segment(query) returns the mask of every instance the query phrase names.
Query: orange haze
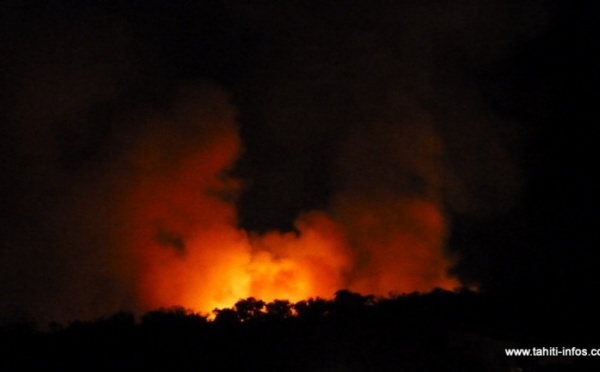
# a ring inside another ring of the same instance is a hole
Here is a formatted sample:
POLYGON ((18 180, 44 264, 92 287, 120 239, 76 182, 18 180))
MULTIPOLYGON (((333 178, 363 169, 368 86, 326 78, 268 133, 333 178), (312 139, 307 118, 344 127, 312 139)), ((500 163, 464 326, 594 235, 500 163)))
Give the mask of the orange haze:
POLYGON ((459 283, 445 274, 450 264, 443 254, 446 226, 442 212, 434 203, 426 200, 397 199, 394 203, 378 204, 368 200, 349 200, 341 217, 321 210, 301 215, 296 222, 297 233, 270 232, 264 235, 251 234, 237 227, 234 199, 239 187, 239 183, 223 174, 237 159, 241 143, 235 124, 233 112, 222 95, 210 92, 188 100, 174 109, 171 117, 160 119, 140 136, 130 157, 132 180, 125 190, 122 231, 133 260, 143 309, 178 305, 206 313, 217 307, 229 307, 241 298, 254 297, 269 301, 276 299, 295 301, 310 297, 331 297, 337 290, 346 288, 364 293, 384 295, 390 292, 426 291, 438 287, 452 289, 459 283), (397 208, 405 211, 397 218, 397 208))

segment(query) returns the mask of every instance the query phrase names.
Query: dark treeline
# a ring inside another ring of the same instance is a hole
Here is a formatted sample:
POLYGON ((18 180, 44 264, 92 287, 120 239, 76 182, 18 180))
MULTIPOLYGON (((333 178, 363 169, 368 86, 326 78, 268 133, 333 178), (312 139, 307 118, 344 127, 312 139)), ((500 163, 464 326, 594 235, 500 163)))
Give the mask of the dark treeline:
POLYGON ((588 370, 595 360, 591 358, 561 357, 505 357, 505 347, 595 347, 596 331, 589 323, 584 327, 574 326, 582 321, 566 314, 562 317, 551 309, 525 310, 512 300, 465 290, 453 292, 437 290, 427 294, 416 293, 377 298, 342 290, 337 292, 332 300, 313 298, 294 303, 284 300, 277 300, 269 303, 253 298, 239 300, 232 308, 215 309, 213 318, 178 307, 150 311, 137 319, 132 313, 124 312, 92 321, 73 321, 66 325, 51 323, 46 331, 38 331, 25 323, 2 326, 0 336, 3 345, 0 371, 61 369, 74 370, 104 369, 108 370, 231 371, 504 371, 512 370, 533 371, 557 371, 588 370))

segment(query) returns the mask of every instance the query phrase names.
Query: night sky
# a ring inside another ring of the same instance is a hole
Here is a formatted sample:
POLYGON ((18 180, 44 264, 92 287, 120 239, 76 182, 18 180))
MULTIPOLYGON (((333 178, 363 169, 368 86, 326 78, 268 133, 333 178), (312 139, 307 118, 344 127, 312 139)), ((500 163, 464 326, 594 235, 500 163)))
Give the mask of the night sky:
MULTIPOLYGON (((590 1, 346 1, 342 4, 314 1, 155 1, 88 1, 68 2, 4 1, 0 8, 0 320, 92 318, 123 309, 138 311, 170 304, 169 293, 192 281, 200 296, 209 296, 207 288, 231 285, 231 294, 270 294, 275 283, 285 282, 283 294, 291 293, 306 267, 312 279, 328 286, 309 296, 333 294, 336 286, 383 295, 390 291, 419 291, 463 285, 516 298, 565 299, 575 308, 588 306, 598 279, 593 252, 597 249, 594 156, 598 70, 598 15, 590 1), (262 261, 280 265, 275 277, 255 265, 262 261), (243 292, 235 292, 233 279, 244 266, 243 292)), ((174 299, 192 307, 188 294, 174 299)))

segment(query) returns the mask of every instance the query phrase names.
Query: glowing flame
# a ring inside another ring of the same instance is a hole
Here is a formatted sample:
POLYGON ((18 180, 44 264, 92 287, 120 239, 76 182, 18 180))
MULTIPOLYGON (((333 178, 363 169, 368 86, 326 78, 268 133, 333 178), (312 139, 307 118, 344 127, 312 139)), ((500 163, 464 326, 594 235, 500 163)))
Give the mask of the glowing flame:
MULTIPOLYGON (((236 227, 236 211, 232 196, 239 187, 237 182, 222 175, 235 160, 240 147, 240 140, 231 117, 213 117, 201 112, 204 121, 217 121, 220 125, 205 124, 195 142, 185 139, 186 131, 160 130, 150 131, 141 139, 131 157, 135 176, 125 196, 124 229, 133 258, 137 263, 137 274, 143 307, 147 309, 178 305, 204 312, 233 305, 238 299, 252 297, 268 301, 279 299, 296 301, 310 297, 331 297, 337 290, 345 288, 363 293, 386 294, 392 291, 424 291, 439 287, 451 289, 459 284, 446 274, 449 264, 443 253, 446 231, 444 216, 434 202, 418 199, 396 198, 393 203, 348 198, 334 215, 317 211, 305 214, 296 221, 297 232, 273 232, 262 235, 251 234, 236 227), (189 144, 173 150, 171 143, 189 144)), ((194 112, 185 108, 182 120, 194 121, 194 112)))
POLYGON ((327 215, 315 212, 300 218, 296 224, 299 234, 292 233, 282 234, 275 232, 262 236, 256 236, 251 239, 251 248, 255 254, 250 269, 252 277, 251 295, 265 300, 284 299, 295 301, 314 296, 329 297, 344 285, 344 274, 350 270, 353 260, 353 254, 345 242, 343 232, 327 215))

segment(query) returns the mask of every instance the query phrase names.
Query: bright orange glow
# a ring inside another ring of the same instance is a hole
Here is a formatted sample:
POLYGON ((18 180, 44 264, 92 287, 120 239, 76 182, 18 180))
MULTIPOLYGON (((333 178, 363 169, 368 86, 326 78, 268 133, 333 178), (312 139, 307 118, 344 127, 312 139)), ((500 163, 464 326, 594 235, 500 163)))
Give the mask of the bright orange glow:
POLYGON ((345 241, 343 231, 325 214, 315 212, 300 218, 296 224, 299 234, 291 233, 283 234, 275 232, 262 236, 251 237, 251 245, 254 257, 250 267, 250 273, 252 277, 250 292, 254 297, 269 301, 275 299, 287 299, 291 301, 296 301, 310 297, 331 297, 335 291, 344 287, 344 274, 350 270, 353 263, 353 255, 345 241))
POLYGON ((201 112, 200 135, 194 142, 186 138, 196 114, 184 106, 176 118, 185 124, 174 123, 186 129, 178 131, 158 126, 140 139, 131 155, 133 179, 125 193, 122 234, 136 264, 136 273, 142 305, 145 310, 178 305, 208 314, 215 308, 231 307, 240 298, 254 297, 267 301, 286 298, 292 302, 311 297, 331 298, 337 290, 345 288, 365 294, 385 295, 391 292, 427 291, 437 287, 452 289, 459 283, 445 274, 450 264, 442 252, 446 237, 446 224, 442 213, 435 203, 425 200, 405 198, 382 202, 349 198, 341 203, 335 215, 316 211, 301 216, 296 222, 297 233, 272 232, 264 235, 254 235, 236 227, 236 212, 232 197, 240 186, 236 182, 221 175, 234 162, 240 149, 240 141, 231 116, 219 117, 201 112), (185 144, 174 149, 172 144, 185 144))

